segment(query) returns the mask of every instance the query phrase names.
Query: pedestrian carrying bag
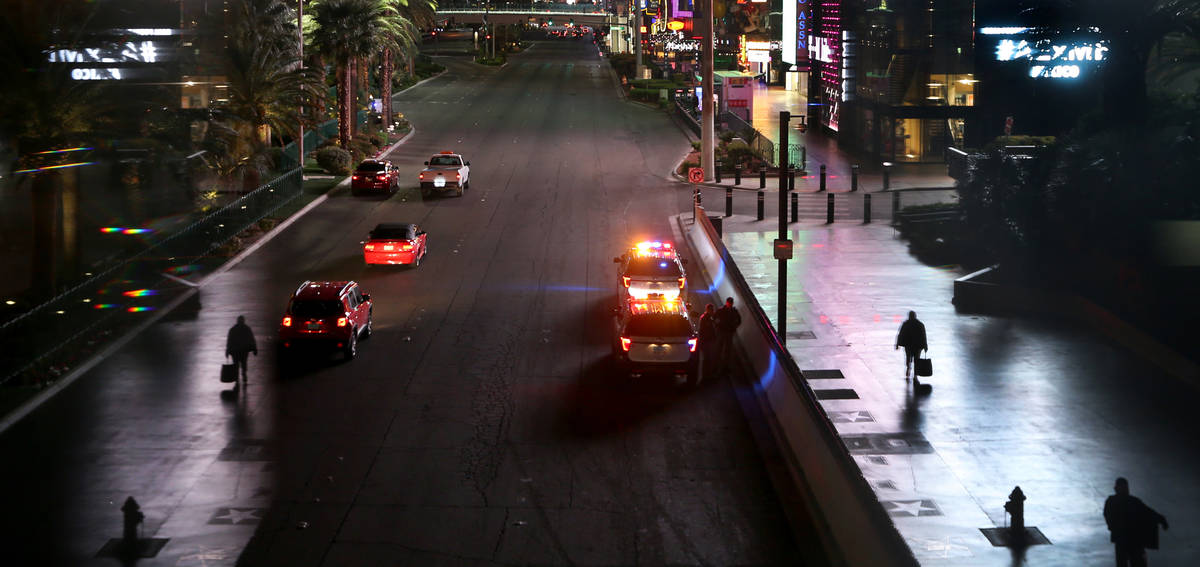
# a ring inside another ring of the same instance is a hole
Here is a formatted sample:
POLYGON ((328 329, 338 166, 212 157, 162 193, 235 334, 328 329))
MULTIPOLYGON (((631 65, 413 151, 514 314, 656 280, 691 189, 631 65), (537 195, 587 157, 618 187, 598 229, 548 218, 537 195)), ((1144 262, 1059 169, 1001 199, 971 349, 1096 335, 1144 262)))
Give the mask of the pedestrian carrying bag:
POLYGON ((932 363, 930 358, 915 358, 915 372, 917 376, 925 377, 932 376, 932 363))
POLYGON ((232 383, 237 381, 237 365, 231 363, 229 364, 223 364, 221 368, 220 381, 223 383, 232 383))

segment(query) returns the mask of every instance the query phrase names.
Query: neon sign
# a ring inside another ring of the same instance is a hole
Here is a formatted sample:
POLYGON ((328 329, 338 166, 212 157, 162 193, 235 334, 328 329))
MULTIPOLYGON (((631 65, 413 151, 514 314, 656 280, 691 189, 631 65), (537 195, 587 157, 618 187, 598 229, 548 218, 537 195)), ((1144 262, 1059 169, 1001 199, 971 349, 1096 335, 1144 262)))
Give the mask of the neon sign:
MULTIPOLYGON (((1023 39, 1018 36, 1035 31, 1042 37, 1048 36, 1047 31, 1016 27, 985 27, 980 30, 983 35, 1009 36, 999 40, 994 50, 994 60, 1002 62, 1017 62, 1024 61, 1029 63, 1029 76, 1033 78, 1074 79, 1080 78, 1085 72, 1106 62, 1109 49, 1107 39, 1023 39)), ((1087 35, 1096 36, 1100 31, 1096 28, 1088 28, 1083 32, 1087 35)))

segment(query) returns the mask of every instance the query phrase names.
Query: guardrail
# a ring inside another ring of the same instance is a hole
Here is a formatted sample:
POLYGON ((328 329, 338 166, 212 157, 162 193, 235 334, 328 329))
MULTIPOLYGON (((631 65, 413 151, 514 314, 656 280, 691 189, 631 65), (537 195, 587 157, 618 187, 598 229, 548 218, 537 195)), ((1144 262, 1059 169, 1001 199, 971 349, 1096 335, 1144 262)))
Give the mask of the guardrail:
POLYGON ((739 349, 755 375, 754 392, 786 464, 790 478, 804 501, 814 529, 832 565, 885 567, 894 566, 915 567, 918 563, 843 444, 834 427, 779 337, 701 206, 695 205, 695 223, 683 229, 700 264, 711 281, 710 291, 720 298, 733 297, 745 316, 736 336, 739 349))
POLYGON ((41 363, 47 362, 68 346, 83 341, 100 344, 112 331, 154 309, 173 293, 186 285, 176 279, 195 269, 198 262, 241 232, 301 194, 302 186, 301 170, 297 167, 133 255, 115 262, 107 269, 0 325, 0 342, 6 346, 0 354, 0 386, 6 385, 41 363))

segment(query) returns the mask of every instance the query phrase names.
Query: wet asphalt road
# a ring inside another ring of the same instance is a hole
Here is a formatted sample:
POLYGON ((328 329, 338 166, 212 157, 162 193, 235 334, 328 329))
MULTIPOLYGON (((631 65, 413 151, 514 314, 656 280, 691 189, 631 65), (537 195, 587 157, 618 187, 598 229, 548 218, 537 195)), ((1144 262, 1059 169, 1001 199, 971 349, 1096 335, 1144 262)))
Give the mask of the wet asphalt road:
POLYGON ((199 300, 154 326, 0 439, 7 510, 34 510, 3 534, 19 564, 110 565, 112 559, 91 559, 108 538, 120 536, 120 504, 135 495, 147 515, 143 537, 169 538, 157 557, 137 565, 672 564, 794 564, 797 550, 729 381, 712 381, 693 391, 667 380, 622 385, 606 364, 611 342, 608 310, 615 302, 614 254, 640 238, 674 238, 668 216, 688 208, 690 192, 666 177, 687 149, 687 140, 664 114, 620 100, 608 70, 589 41, 541 42, 499 71, 448 58, 449 73, 398 96, 396 108, 415 124, 418 133, 389 156, 405 177, 404 189, 390 198, 352 197, 342 189, 241 263, 200 289, 199 300), (273 355, 275 327, 290 292, 305 279, 355 279, 374 297, 374 332, 352 362, 319 359, 285 372, 273 355), (429 233, 429 255, 417 269, 365 268, 358 241, 378 222, 417 222, 429 233), (441 149, 461 152, 471 163, 471 188, 463 198, 421 199, 414 181, 424 159, 441 149), (226 329, 243 313, 259 338, 261 356, 251 359, 250 386, 233 393, 217 381, 226 329))

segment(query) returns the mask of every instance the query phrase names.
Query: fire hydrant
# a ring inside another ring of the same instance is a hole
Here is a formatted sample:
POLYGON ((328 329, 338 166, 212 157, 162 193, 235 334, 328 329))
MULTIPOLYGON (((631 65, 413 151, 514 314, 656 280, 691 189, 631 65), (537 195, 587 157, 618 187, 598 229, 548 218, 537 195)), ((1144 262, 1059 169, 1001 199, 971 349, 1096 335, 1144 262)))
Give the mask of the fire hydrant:
POLYGON ((124 516, 123 529, 123 542, 127 545, 133 545, 137 543, 137 526, 143 522, 145 516, 140 510, 140 506, 132 496, 129 496, 121 508, 124 516))
POLYGON ((1011 515, 1010 534, 1010 538, 1014 541, 1022 541, 1025 535, 1024 505, 1025 497, 1019 486, 1016 486, 1009 496, 1009 500, 1004 505, 1004 509, 1011 515))

